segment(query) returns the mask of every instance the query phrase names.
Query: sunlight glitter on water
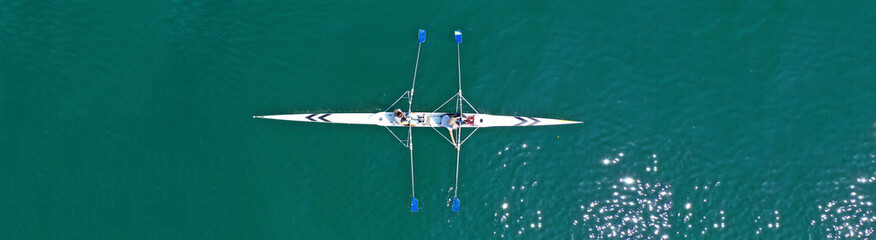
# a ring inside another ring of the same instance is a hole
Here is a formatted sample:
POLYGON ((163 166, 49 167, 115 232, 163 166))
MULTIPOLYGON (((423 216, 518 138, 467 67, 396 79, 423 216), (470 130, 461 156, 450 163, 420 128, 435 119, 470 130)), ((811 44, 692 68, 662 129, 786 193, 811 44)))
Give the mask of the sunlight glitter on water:
MULTIPOLYGON (((534 210, 530 208, 530 201, 527 201, 525 193, 537 187, 539 183, 538 181, 530 181, 516 182, 512 180, 505 190, 512 195, 502 197, 504 198, 496 204, 497 208, 494 213, 494 220, 498 225, 493 234, 501 238, 517 236, 542 229, 545 225, 542 221, 543 219, 541 210, 534 210)), ((501 160, 501 168, 508 167, 518 167, 531 166, 533 162, 521 160, 520 156, 530 156, 541 148, 537 146, 536 149, 529 148, 529 144, 522 144, 518 145, 510 144, 505 146, 503 151, 498 151, 497 157, 501 160), (519 154, 521 152, 530 154, 519 154), (511 146, 517 146, 512 149, 511 146)), ((534 204, 539 204, 537 200, 534 204)))
MULTIPOLYGON (((659 239, 667 236, 660 231, 671 228, 670 213, 672 203, 668 196, 672 194, 664 194, 670 192, 671 186, 658 183, 643 183, 628 177, 620 180, 634 186, 624 187, 622 191, 615 192, 607 199, 594 201, 586 206, 580 206, 584 213, 581 218, 581 223, 588 228, 589 237, 593 239, 620 238, 651 239, 659 239)), ((572 225, 578 225, 579 221, 575 220, 572 225)))
POLYGON ((617 158, 609 159, 611 158, 606 158, 602 160, 601 161, 603 165, 609 165, 617 163, 621 161, 621 158, 615 157, 617 158))
POLYGON ((693 235, 705 235, 712 231, 723 230, 726 228, 726 218, 724 210, 720 210, 716 211, 712 209, 708 209, 709 203, 710 190, 720 185, 720 182, 715 182, 714 184, 710 183, 698 186, 694 186, 694 193, 685 201, 683 210, 675 216, 682 218, 683 228, 677 230, 677 234, 684 238, 689 238, 693 235), (699 206, 697 202, 703 202, 699 206))
MULTIPOLYGON (((869 194, 857 193, 855 185, 851 185, 847 188, 851 191, 846 197, 840 200, 832 200, 825 203, 817 205, 817 209, 820 214, 817 219, 810 221, 812 226, 818 225, 825 233, 826 239, 866 239, 874 236, 874 226, 876 226, 876 217, 873 212, 871 197, 869 194)), ((869 184, 871 181, 866 177, 856 179, 857 183, 869 184)), ((836 182, 837 186, 843 183, 836 182)))

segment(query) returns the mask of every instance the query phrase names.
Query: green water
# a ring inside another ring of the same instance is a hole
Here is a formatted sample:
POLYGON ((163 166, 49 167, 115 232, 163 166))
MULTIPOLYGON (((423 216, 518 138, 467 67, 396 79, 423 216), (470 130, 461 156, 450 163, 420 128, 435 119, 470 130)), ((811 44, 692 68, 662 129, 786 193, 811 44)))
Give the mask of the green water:
POLYGON ((876 196, 876 99, 875 8, 873 1, 636 2, 526 1, 391 2, 153 1, 0 1, 0 226, 0 239, 576 239, 863 239, 876 237, 872 202, 876 196), (253 119, 252 115, 330 112, 376 112, 386 107, 411 86, 418 28, 430 31, 421 53, 414 110, 431 111, 456 92, 456 56, 452 30, 461 29, 466 39, 461 46, 463 88, 468 100, 483 113, 581 120, 583 125, 530 128, 480 129, 461 150, 460 185, 461 213, 450 212, 455 166, 455 150, 431 129, 414 129, 416 189, 421 212, 409 213, 410 171, 408 152, 380 127, 301 123, 253 119))

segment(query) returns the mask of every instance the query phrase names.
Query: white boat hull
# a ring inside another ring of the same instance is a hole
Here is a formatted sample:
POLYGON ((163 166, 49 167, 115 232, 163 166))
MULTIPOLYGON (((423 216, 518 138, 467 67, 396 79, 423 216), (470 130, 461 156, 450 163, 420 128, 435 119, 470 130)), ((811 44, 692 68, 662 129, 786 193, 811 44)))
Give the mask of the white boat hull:
MULTIPOLYGON (((332 123, 351 124, 374 125, 392 127, 408 127, 405 125, 400 125, 394 121, 394 113, 390 112, 379 112, 377 113, 328 113, 306 114, 297 114, 254 116, 254 118, 262 118, 279 120, 322 123, 332 123)), ((463 113, 463 116, 469 118, 470 122, 460 126, 464 128, 485 127, 512 127, 535 126, 543 126, 573 124, 578 124, 583 122, 544 118, 516 116, 507 116, 483 114, 463 113)), ((446 113, 414 112, 410 117, 414 127, 440 127, 441 118, 446 113)))

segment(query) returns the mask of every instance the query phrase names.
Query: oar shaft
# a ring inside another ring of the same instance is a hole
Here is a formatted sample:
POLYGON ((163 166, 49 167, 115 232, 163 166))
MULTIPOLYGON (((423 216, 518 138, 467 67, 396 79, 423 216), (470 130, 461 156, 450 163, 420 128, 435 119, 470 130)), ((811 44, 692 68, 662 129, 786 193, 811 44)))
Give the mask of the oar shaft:
POLYGON ((415 66, 412 84, 409 97, 409 107, 408 112, 411 112, 411 107, 416 81, 417 73, 418 69, 418 65, 420 53, 422 42, 418 44, 418 48, 417 53, 415 66))
POLYGON ((460 146, 458 146, 457 148, 457 152, 456 171, 456 176, 454 192, 454 196, 455 198, 457 197, 458 189, 459 168, 460 156, 460 146))
POLYGON ((457 58, 458 72, 459 90, 460 94, 462 92, 461 77, 461 71, 460 50, 460 45, 462 41, 462 35, 461 30, 455 30, 454 33, 457 43, 457 58))
POLYGON ((412 192, 412 196, 415 197, 415 187, 414 168, 413 155, 412 138, 410 135, 411 131, 409 126, 409 134, 408 145, 410 152, 410 158, 411 176, 412 192))
POLYGON ((457 57, 458 67, 458 80, 459 90, 460 94, 462 92, 461 77, 461 65, 460 54, 459 45, 457 45, 457 51, 458 59, 457 57))
POLYGON ((451 209, 451 210, 455 212, 459 212, 461 203, 459 199, 458 198, 458 181, 459 171, 460 147, 457 147, 457 159, 456 178, 456 182, 454 190, 454 194, 453 203, 451 209))

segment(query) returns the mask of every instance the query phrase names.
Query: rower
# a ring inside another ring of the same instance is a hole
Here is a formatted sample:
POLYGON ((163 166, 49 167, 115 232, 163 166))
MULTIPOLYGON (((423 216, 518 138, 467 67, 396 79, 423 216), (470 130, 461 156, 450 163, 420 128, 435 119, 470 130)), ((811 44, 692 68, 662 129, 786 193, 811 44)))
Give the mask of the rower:
POLYGON ((474 125, 474 116, 465 116, 463 123, 467 125, 474 125))
POLYGON ((450 134, 451 142, 455 145, 453 146, 457 146, 457 143, 455 141, 453 131, 459 128, 459 120, 460 114, 456 113, 458 114, 444 114, 442 117, 441 122, 441 126, 445 127, 449 130, 450 134))
POLYGON ((394 118, 397 123, 401 125, 407 125, 408 123, 408 118, 406 114, 400 109, 396 109, 395 112, 395 118, 394 118))

